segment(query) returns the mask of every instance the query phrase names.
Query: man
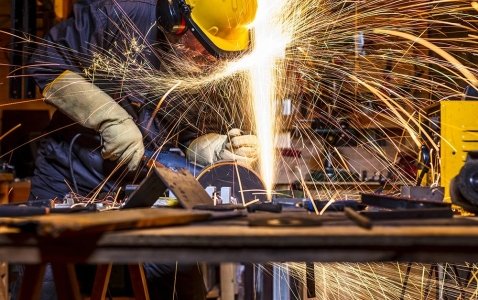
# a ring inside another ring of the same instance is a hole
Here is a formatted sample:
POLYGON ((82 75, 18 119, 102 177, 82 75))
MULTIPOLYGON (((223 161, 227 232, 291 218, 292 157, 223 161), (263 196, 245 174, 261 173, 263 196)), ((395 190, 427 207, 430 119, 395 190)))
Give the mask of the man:
MULTIPOLYGON (((72 17, 51 29, 32 57, 33 65, 30 70, 47 102, 58 108, 51 122, 49 138, 41 146, 36 163, 36 173, 32 180, 32 197, 41 199, 53 196, 62 197, 71 190, 67 183, 77 182, 79 194, 87 194, 100 185, 117 165, 107 160, 117 161, 131 171, 138 168, 146 145, 155 150, 168 148, 160 137, 166 135, 171 136, 169 120, 156 116, 160 120, 147 127, 154 111, 137 95, 122 95, 110 86, 120 84, 106 80, 96 80, 93 84, 83 76, 84 70, 91 67, 92 57, 96 54, 113 52, 121 57, 125 49, 117 45, 134 37, 138 40, 144 40, 143 44, 164 47, 164 33, 178 36, 188 51, 206 55, 206 50, 218 57, 234 54, 247 48, 249 40, 247 25, 252 21, 255 11, 255 0, 230 1, 216 1, 199 0, 192 6, 181 0, 170 1, 164 0, 127 1, 123 0, 99 1, 87 0, 74 5, 72 17), (72 139, 79 133, 84 134, 72 143, 72 139), (109 95, 110 90, 117 95, 109 95), (199 44, 194 37, 199 37, 199 44), (97 149, 102 148, 101 154, 97 149)), ((146 61, 151 65, 160 68, 160 58, 147 48, 139 59, 146 61)), ((177 144, 184 145, 195 135, 189 131, 181 129, 176 134, 177 144)), ((209 135, 196 149, 208 148, 208 143, 216 143, 209 135)), ((194 158, 203 165, 214 161, 200 161, 204 153, 195 153, 194 158)), ((113 180, 105 183, 104 191, 114 188, 113 180)), ((220 159, 221 155, 214 155, 215 159, 220 159)), ((234 157, 242 161, 244 156, 234 157)), ((180 166, 188 166, 185 161, 180 166)))
MULTIPOLYGON (((145 45, 144 50, 134 58, 137 63, 146 63, 157 68, 163 67, 155 49, 168 47, 173 39, 180 43, 181 47, 174 47, 172 53, 183 50, 203 56, 214 55, 200 63, 238 54, 249 47, 249 30, 247 26, 253 20, 257 4, 255 0, 80 0, 73 7, 72 17, 52 28, 34 52, 30 71, 37 83, 46 101, 57 108, 49 128, 49 133, 39 146, 31 190, 30 199, 43 199, 62 198, 68 193, 73 191, 83 196, 89 196, 95 191, 112 192, 131 175, 143 168, 143 154, 159 153, 157 160, 171 168, 189 168, 196 173, 197 165, 202 166, 224 159, 232 159, 247 163, 254 163, 256 141, 254 136, 242 136, 236 131, 233 136, 237 140, 228 142, 228 135, 211 133, 199 137, 189 128, 177 128, 171 125, 176 119, 155 112, 155 106, 148 103, 140 93, 126 92, 118 88, 122 83, 117 80, 88 79, 84 75, 86 70, 91 69, 94 56, 101 53, 128 61, 125 48, 117 46, 135 40, 145 45), (190 145, 186 152, 187 158, 193 159, 195 164, 176 154, 169 152, 167 148, 190 145)), ((172 290, 176 292, 179 299, 204 299, 204 289, 197 266, 156 265, 146 264, 145 270, 149 279, 149 289, 153 299, 173 299, 172 290), (177 281, 170 279, 177 274, 177 281)))

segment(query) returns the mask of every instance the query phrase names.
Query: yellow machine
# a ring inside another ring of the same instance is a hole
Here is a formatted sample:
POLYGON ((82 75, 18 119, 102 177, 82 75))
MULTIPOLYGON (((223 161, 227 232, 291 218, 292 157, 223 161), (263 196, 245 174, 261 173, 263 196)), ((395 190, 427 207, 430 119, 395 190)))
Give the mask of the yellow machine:
MULTIPOLYGON (((468 152, 473 151, 478 151, 478 101, 442 101, 435 105, 429 108, 427 112, 427 117, 422 120, 423 129, 422 136, 426 144, 433 144, 429 139, 433 140, 437 147, 431 145, 429 149, 438 149, 439 155, 432 155, 436 158, 431 160, 435 163, 433 167, 434 171, 432 175, 435 179, 439 179, 439 184, 445 188, 445 202, 451 202, 450 191, 450 184, 452 179, 459 173, 467 158, 468 152)), ((429 181, 428 184, 433 183, 429 181)))

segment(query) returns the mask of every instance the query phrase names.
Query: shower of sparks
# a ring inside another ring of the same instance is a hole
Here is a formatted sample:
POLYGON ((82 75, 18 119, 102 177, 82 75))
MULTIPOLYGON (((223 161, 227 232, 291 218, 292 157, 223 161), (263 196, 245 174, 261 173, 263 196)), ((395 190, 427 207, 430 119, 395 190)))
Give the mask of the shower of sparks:
MULTIPOLYGON (((413 169, 420 144, 425 142, 436 151, 438 133, 433 132, 425 113, 427 107, 439 101, 461 99, 465 86, 476 84, 477 28, 476 2, 458 0, 448 1, 411 0, 335 1, 330 0, 282 1, 260 0, 256 19, 251 26, 253 33, 253 47, 247 54, 234 60, 220 61, 203 60, 176 41, 149 43, 122 12, 121 5, 117 3, 117 31, 104 33, 109 42, 107 50, 93 45, 88 49, 71 49, 22 35, 16 38, 38 46, 56 48, 80 63, 80 71, 120 101, 128 96, 153 107, 153 117, 164 126, 164 135, 156 139, 153 146, 158 151, 185 126, 201 134, 212 131, 224 133, 234 127, 258 134, 260 153, 260 172, 269 195, 276 182, 300 182, 298 168, 317 193, 312 196, 328 199, 345 196, 352 199, 365 189, 366 185, 357 185, 345 191, 329 183, 336 181, 356 181, 365 170, 368 178, 381 176, 397 188, 401 185, 413 183, 415 175, 413 169), (300 157, 282 157, 274 148, 278 132, 291 131, 293 147, 302 151, 300 157), (290 99, 293 107, 292 116, 282 116, 280 107, 284 99, 290 99), (324 176, 326 160, 335 171, 333 176, 324 176)), ((44 52, 45 60, 34 63, 48 67, 49 53, 44 52)), ((152 120, 143 127, 152 126, 152 120)), ((440 176, 432 174, 434 181, 440 176)))
MULTIPOLYGON (((305 285, 306 279, 315 278, 315 299, 338 300, 371 300, 375 299, 386 300, 447 299, 478 299, 478 266, 474 264, 466 264, 462 265, 445 263, 441 264, 397 263, 315 263, 311 269, 302 263, 274 263, 273 267, 286 271, 282 274, 287 274, 297 279, 305 285)), ((301 294, 289 299, 302 299, 301 294)), ((288 278, 283 279, 289 283, 288 278)))
POLYGON ((265 185, 266 192, 270 201, 275 179, 275 169, 276 153, 275 149, 277 130, 279 127, 277 113, 277 104, 281 100, 277 98, 280 85, 280 79, 284 73, 284 63, 286 46, 290 42, 292 33, 288 31, 287 25, 283 20, 284 11, 287 1, 285 0, 263 0, 258 2, 258 8, 253 27, 252 53, 244 59, 249 59, 253 62, 249 69, 250 90, 251 94, 250 97, 255 121, 254 126, 255 132, 260 142, 259 147, 259 159, 260 173, 265 185))
MULTIPOLYGON (((383 1, 379 0, 369 1, 271 1, 261 0, 256 20, 253 24, 253 48, 248 54, 233 61, 216 61, 200 60, 181 45, 150 44, 134 27, 118 6, 117 31, 104 34, 112 41, 107 50, 91 45, 91 50, 66 49, 64 45, 48 45, 72 56, 72 61, 80 62, 84 73, 105 90, 122 98, 132 97, 156 107, 156 118, 167 123, 166 134, 154 144, 158 150, 184 126, 192 128, 200 134, 209 131, 227 132, 231 128, 238 127, 258 134, 261 149, 260 170, 269 195, 276 181, 291 182, 300 180, 297 168, 301 169, 317 190, 324 191, 320 197, 329 199, 343 192, 334 186, 323 187, 323 181, 355 181, 364 169, 370 175, 379 174, 397 186, 413 182, 414 176, 409 167, 420 143, 426 142, 437 151, 435 134, 427 124, 425 108, 437 101, 462 98, 465 85, 476 83, 476 3, 467 1, 383 1), (292 130, 294 147, 302 150, 302 156, 292 158, 282 157, 274 149, 276 133, 292 130), (282 99, 290 99, 294 109, 291 117, 280 116, 282 99), (334 178, 316 176, 325 173, 325 157, 337 172, 334 178), (319 133, 311 128, 311 122, 330 133, 319 133), (159 61, 161 68, 152 63, 150 57, 159 61)), ((26 43, 46 44, 46 42, 21 35, 26 43)), ((346 192, 352 194, 364 186, 357 186, 346 192)), ((44 61, 37 64, 48 64, 47 52, 44 61)))

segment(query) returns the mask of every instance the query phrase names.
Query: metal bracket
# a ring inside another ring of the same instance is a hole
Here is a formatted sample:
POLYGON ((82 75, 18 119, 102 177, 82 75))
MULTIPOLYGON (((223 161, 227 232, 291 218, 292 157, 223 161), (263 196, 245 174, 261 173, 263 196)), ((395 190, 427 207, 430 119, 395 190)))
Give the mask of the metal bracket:
POLYGON ((141 183, 137 189, 132 193, 123 206, 123 208, 146 207, 151 207, 159 197, 164 196, 168 189, 173 192, 180 204, 187 209, 191 209, 198 205, 212 205, 213 201, 201 185, 190 172, 185 169, 181 169, 177 171, 172 170, 158 163, 152 167, 147 177, 141 183))

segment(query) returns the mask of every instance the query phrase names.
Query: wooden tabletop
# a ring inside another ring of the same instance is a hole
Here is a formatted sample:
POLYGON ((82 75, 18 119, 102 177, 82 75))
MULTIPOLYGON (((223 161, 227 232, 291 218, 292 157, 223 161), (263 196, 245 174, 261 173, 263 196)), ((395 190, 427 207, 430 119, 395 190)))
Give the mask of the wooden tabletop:
POLYGON ((419 221, 400 223, 375 223, 371 231, 347 222, 333 222, 319 226, 299 227, 252 227, 247 225, 247 220, 243 219, 217 222, 201 222, 188 225, 93 234, 55 238, 49 237, 39 237, 31 234, 19 233, 15 230, 3 228, 0 235, 0 260, 27 263, 52 262, 87 262, 96 263, 115 262, 119 263, 180 261, 187 262, 254 262, 287 261, 356 262, 387 261, 454 262, 478 262, 478 222, 475 218, 457 219, 450 221, 439 220, 435 222, 429 221, 421 225, 419 221))

